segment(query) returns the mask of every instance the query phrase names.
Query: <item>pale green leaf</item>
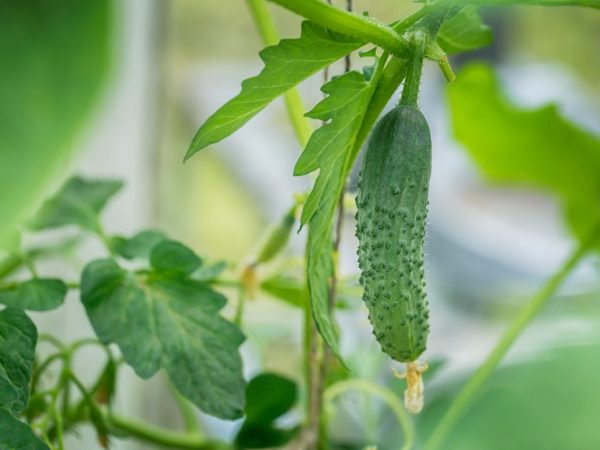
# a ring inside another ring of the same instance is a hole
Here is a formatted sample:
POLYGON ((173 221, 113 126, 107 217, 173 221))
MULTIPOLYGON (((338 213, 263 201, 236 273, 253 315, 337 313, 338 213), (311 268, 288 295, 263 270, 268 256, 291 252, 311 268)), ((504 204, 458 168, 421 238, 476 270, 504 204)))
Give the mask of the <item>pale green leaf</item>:
POLYGON ((446 20, 442 25, 437 36, 437 41, 444 51, 451 54, 471 51, 489 45, 493 39, 493 34, 491 28, 484 24, 478 12, 478 8, 474 6, 466 6, 460 10, 457 14, 446 20))
POLYGON ((77 225, 85 229, 96 232, 98 228, 99 215, 107 203, 122 187, 123 183, 117 180, 90 180, 79 177, 73 177, 66 182, 56 195, 45 201, 31 223, 31 227, 36 230, 60 227, 67 225, 77 225))
POLYGON ((11 307, 0 311, 0 407, 14 414, 18 414, 23 411, 27 404, 29 397, 30 384, 37 340, 37 330, 33 323, 23 311, 11 307))
POLYGON ((89 117, 89 113, 107 78, 111 53, 111 41, 114 3, 107 0, 90 1, 68 0, 53 2, 38 0, 18 1, 0 0, 0 59, 2 66, 0 73, 0 122, 2 129, 0 138, 0 248, 10 227, 21 223, 32 211, 52 180, 63 170, 75 148, 76 134, 89 117))
POLYGON ((540 188, 557 196, 564 206, 565 211, 574 231, 579 237, 583 237, 600 219, 600 138, 588 132, 562 117, 554 104, 532 110, 521 109, 510 103, 501 92, 498 81, 490 67, 479 64, 466 67, 449 88, 449 99, 455 136, 464 146, 486 176, 494 182, 540 188))
POLYGON ((99 260, 89 264, 83 272, 81 297, 89 318, 99 338, 105 343, 117 343, 127 363, 132 366, 139 376, 148 378, 161 368, 165 369, 175 386, 190 400, 207 413, 226 419, 235 419, 242 415, 244 400, 244 382, 241 369, 241 360, 238 350, 244 338, 238 328, 220 316, 219 312, 226 303, 226 299, 205 284, 185 277, 180 273, 167 271, 155 272, 137 276, 122 269, 112 260, 99 260))
POLYGON ((6 409, 0 408, 0 450, 49 450, 48 446, 41 441, 33 432, 30 426, 18 420, 6 409))
POLYGON ((361 46, 361 42, 325 29, 309 22, 303 22, 301 36, 296 39, 284 39, 274 46, 269 47, 260 52, 260 57, 266 65, 260 74, 243 82, 241 92, 206 120, 197 132, 186 154, 186 160, 207 146, 220 141, 235 132, 276 98, 320 70, 361 46))
POLYGON ((329 287, 332 274, 332 238, 333 220, 337 204, 344 187, 347 176, 353 162, 356 139, 373 92, 374 83, 367 83, 363 75, 357 72, 349 72, 325 84, 321 90, 328 95, 307 116, 328 122, 313 133, 295 168, 295 174, 305 174, 319 168, 319 175, 302 211, 301 222, 309 225, 307 264, 308 280, 312 310, 318 329, 334 353, 341 359, 336 328, 328 306, 329 287))
POLYGON ((0 303, 4 304, 11 307, 36 311, 48 311, 56 308, 63 304, 68 289, 66 285, 62 280, 56 279, 47 279, 37 278, 15 284, 9 288, 0 290, 0 303))

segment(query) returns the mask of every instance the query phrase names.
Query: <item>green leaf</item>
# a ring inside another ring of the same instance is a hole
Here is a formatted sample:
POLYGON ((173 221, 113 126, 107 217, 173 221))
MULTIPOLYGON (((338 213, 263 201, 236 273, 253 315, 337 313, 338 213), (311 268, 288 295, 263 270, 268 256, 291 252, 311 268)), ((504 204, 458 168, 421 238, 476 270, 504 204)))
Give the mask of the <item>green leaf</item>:
POLYGON ((261 289, 273 296, 293 306, 301 308, 305 306, 304 295, 305 287, 303 282, 293 277, 282 275, 276 275, 261 282, 261 289))
POLYGON ((197 270, 193 274, 193 279, 200 281, 209 282, 215 280, 228 266, 227 262, 223 261, 217 261, 217 262, 207 265, 206 264, 202 266, 197 270))
POLYGON ((36 436, 28 425, 18 420, 6 409, 0 408, 0 450, 49 450, 49 448, 36 436))
POLYGON ((67 225, 77 225, 90 231, 97 232, 100 213, 107 203, 123 186, 122 181, 112 180, 90 180, 79 177, 74 177, 67 181, 57 194, 45 202, 32 221, 31 227, 36 230, 60 227, 67 225))
POLYGON ((195 271, 202 264, 202 260, 189 248, 178 242, 167 240, 156 245, 152 250, 150 258, 150 262, 153 268, 158 272, 179 273, 179 274, 188 275, 195 271))
POLYGON ((124 258, 132 260, 137 258, 142 259, 149 259, 152 249, 161 242, 168 239, 165 234, 156 230, 144 230, 130 238, 126 238, 121 236, 116 236, 111 239, 111 246, 116 253, 124 258))
POLYGON ((341 359, 336 328, 328 308, 329 286, 333 271, 331 252, 333 248, 332 238, 333 220, 337 204, 344 187, 348 173, 355 157, 356 140, 377 80, 367 83, 362 74, 353 71, 336 78, 324 85, 322 91, 329 96, 322 100, 307 116, 328 122, 313 133, 294 170, 294 175, 301 175, 319 169, 319 174, 304 206, 301 217, 301 224, 309 224, 307 263, 308 281, 312 311, 318 330, 337 357, 341 359))
MULTIPOLYGON (((93 261, 83 271, 81 286, 81 297, 89 318, 99 338, 105 343, 116 343, 120 348, 126 362, 131 365, 140 377, 149 378, 162 367, 182 394, 208 414, 227 419, 234 419, 241 416, 244 403, 244 382, 241 369, 241 360, 238 350, 244 338, 238 328, 220 316, 219 312, 226 303, 226 299, 205 284, 185 277, 180 273, 153 271, 143 276, 137 276, 122 269, 112 260, 93 261)), ((150 258, 155 258, 156 248, 150 258)))
POLYGON ((253 378, 249 383, 246 390, 246 418, 242 427, 236 437, 235 442, 239 448, 262 448, 279 447, 290 441, 297 434, 298 428, 282 429, 275 426, 274 422, 280 417, 290 411, 297 401, 297 385, 291 380, 273 373, 262 373, 253 378))
POLYGON ((437 35, 437 40, 442 49, 448 53, 452 54, 471 51, 491 44, 493 38, 493 34, 491 28, 483 23, 476 6, 466 6, 459 11, 456 15, 444 21, 437 35))
POLYGON ((361 46, 361 42, 325 29, 309 22, 303 22, 301 36, 296 39, 284 39, 274 46, 268 47, 259 53, 265 65, 260 75, 243 81, 241 92, 206 120, 197 132, 186 154, 186 160, 202 149, 227 137, 235 132, 276 98, 320 70, 361 46))
POLYGON ((3 194, 0 199, 0 248, 10 227, 17 225, 27 217, 54 178, 63 171, 73 151, 77 133, 89 118, 89 114, 107 78, 111 56, 113 24, 113 2, 105 0, 93 1, 65 0, 58 2, 35 0, 12 2, 3 0, 0 7, 0 59, 3 63, 0 73, 0 121, 2 128, 0 135, 0 190, 3 194))
POLYGON ((8 289, 0 290, 0 303, 4 304, 11 307, 36 311, 48 311, 56 308, 63 304, 68 289, 66 285, 62 280, 56 279, 47 279, 37 278, 16 284, 15 286, 8 289))
POLYGON ((600 220, 600 139, 563 118, 553 104, 534 110, 524 110, 513 105, 503 96, 492 68, 479 64, 465 68, 455 82, 449 86, 449 100, 455 136, 465 147, 487 178, 494 182, 540 188, 557 196, 561 201, 570 224, 578 237, 583 238, 600 220))
POLYGON ((37 340, 37 331, 35 325, 23 311, 11 308, 0 311, 0 408, 4 408, 14 414, 20 414, 26 406, 28 401, 30 384, 37 340))

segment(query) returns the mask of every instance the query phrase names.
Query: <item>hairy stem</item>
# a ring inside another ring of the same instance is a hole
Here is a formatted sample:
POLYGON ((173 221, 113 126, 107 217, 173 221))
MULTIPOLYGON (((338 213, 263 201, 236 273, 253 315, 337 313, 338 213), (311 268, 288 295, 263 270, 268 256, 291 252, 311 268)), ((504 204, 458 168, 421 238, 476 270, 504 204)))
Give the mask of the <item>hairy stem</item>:
POLYGON ((348 391, 354 390, 364 392, 377 397, 384 401, 394 414, 399 424, 403 431, 404 439, 404 443, 400 450, 410 450, 414 444, 414 434, 411 419, 394 392, 366 380, 358 379, 343 380, 333 385, 326 390, 324 395, 326 404, 330 404, 334 398, 348 391))
POLYGON ((516 316, 503 336, 483 363, 472 376, 450 406, 425 445, 424 450, 435 450, 439 449, 453 427, 460 419, 513 344, 522 332, 548 301, 560 285, 576 266, 581 259, 600 238, 600 226, 595 228, 588 238, 582 241, 563 265, 523 308, 520 313, 516 316))

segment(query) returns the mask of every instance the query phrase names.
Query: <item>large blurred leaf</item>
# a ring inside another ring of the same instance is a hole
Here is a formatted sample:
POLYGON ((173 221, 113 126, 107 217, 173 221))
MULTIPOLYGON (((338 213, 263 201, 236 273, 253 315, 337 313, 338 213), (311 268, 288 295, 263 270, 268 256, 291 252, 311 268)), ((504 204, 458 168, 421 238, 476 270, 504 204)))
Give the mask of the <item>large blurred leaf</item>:
POLYGON ((29 389, 37 339, 37 331, 33 323, 24 312, 11 308, 0 311, 0 407, 14 414, 18 414, 23 411, 27 404, 29 397, 29 389))
POLYGON ((155 264, 152 270, 142 275, 128 272, 119 267, 114 260, 107 259, 91 262, 83 271, 81 286, 81 298, 96 333, 104 343, 116 343, 120 348, 124 358, 142 378, 149 378, 161 368, 165 369, 175 386, 190 400, 207 413, 226 419, 234 419, 241 416, 244 403, 244 383, 238 349, 244 338, 239 329, 218 314, 226 302, 225 297, 214 291, 206 284, 189 278, 187 274, 191 267, 187 253, 181 252, 180 244, 166 248, 170 241, 165 241, 154 248, 150 257, 155 264), (157 264, 157 254, 166 252, 172 256, 176 253, 185 257, 166 259, 157 264), (172 261, 172 266, 165 266, 167 261, 172 261))
POLYGON ((61 279, 37 278, 18 283, 8 288, 0 289, 0 303, 19 309, 25 309, 37 311, 48 311, 56 308, 63 304, 67 291, 67 286, 61 279))
MULTIPOLYGON (((552 450, 594 450, 600 447, 600 428, 597 421, 600 416, 600 389, 597 382, 600 369, 600 347, 594 345, 557 347, 537 357, 533 356, 518 364, 507 366, 497 371, 488 382, 485 390, 456 426, 441 448, 445 450, 531 450, 535 449, 552 450)), ((431 435, 432 430, 456 394, 457 383, 440 386, 429 392, 427 406, 421 416, 417 435, 424 439, 431 435)))
POLYGON ((266 66, 259 75, 245 80, 242 84, 242 91, 206 120, 197 132, 186 154, 186 159, 209 145, 220 141, 235 132, 276 98, 320 70, 361 46, 361 43, 351 38, 327 30, 309 22, 303 22, 301 36, 296 39, 284 39, 274 46, 268 47, 259 53, 266 66))
POLYGON ((49 450, 49 448, 36 436, 28 425, 18 420, 7 410, 0 408, 0 450, 49 450))
POLYGON ((75 133, 84 121, 106 77, 110 51, 111 17, 111 2, 107 0, 82 1, 78 0, 32 0, 22 1, 0 0, 0 59, 2 66, 0 73, 0 186, 0 247, 9 227, 25 217, 57 171, 64 166, 73 147, 75 133))
POLYGON ((485 175, 492 181, 541 188, 558 196, 563 203, 565 212, 574 231, 580 237, 584 237, 600 220, 600 139, 563 118, 553 104, 534 110, 523 110, 511 104, 501 92, 496 78, 490 67, 479 64, 467 67, 458 76, 456 82, 449 86, 449 99, 455 137, 463 144, 485 175))
POLYGON ((451 54, 469 51, 488 45, 492 42, 493 36, 491 28, 483 23, 479 14, 476 6, 466 6, 455 15, 444 22, 441 27, 437 36, 437 40, 440 45, 447 53, 451 54))

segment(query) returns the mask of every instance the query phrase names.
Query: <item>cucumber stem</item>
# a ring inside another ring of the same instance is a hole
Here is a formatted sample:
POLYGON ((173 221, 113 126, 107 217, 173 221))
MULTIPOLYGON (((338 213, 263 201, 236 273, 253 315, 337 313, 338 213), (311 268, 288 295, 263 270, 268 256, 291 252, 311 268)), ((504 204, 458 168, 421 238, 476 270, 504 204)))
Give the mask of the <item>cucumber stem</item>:
POLYGON ((400 104, 405 105, 416 106, 420 87, 420 83, 426 46, 426 41, 425 36, 421 33, 415 33, 412 43, 412 52, 409 63, 406 77, 400 102, 400 104))

